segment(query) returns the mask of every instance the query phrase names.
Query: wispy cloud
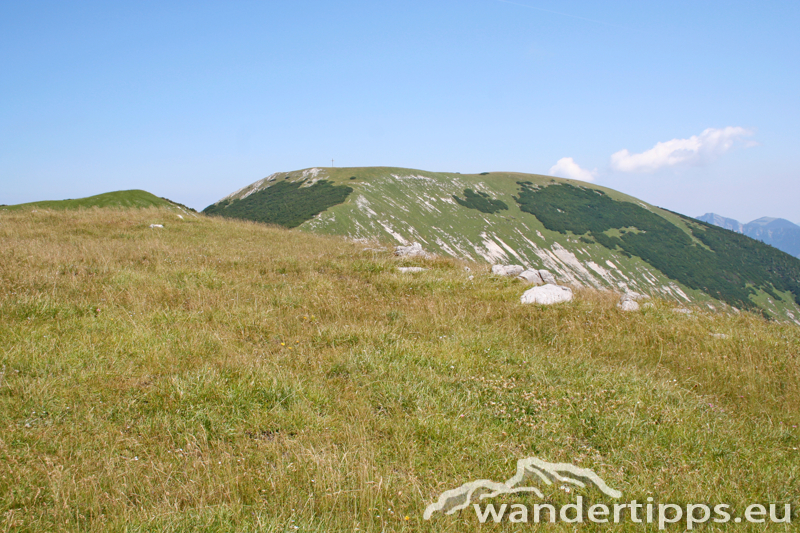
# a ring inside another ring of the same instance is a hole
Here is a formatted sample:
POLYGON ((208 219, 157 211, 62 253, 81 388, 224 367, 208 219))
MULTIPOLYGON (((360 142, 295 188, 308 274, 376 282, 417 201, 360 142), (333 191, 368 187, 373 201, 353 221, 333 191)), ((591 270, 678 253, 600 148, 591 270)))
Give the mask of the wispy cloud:
MULTIPOLYGON (((626 148, 611 155, 611 165, 612 169, 624 172, 653 172, 662 168, 683 165, 700 165, 712 161, 732 148, 745 137, 752 135, 753 131, 740 127, 727 127, 722 129, 708 128, 699 135, 693 136, 687 139, 674 139, 658 143, 652 148, 641 153, 631 154, 626 148)), ((748 147, 754 143, 747 143, 748 147)))
POLYGON ((591 171, 582 168, 570 157, 561 158, 550 170, 548 174, 555 176, 589 182, 594 180, 597 173, 597 170, 591 171))

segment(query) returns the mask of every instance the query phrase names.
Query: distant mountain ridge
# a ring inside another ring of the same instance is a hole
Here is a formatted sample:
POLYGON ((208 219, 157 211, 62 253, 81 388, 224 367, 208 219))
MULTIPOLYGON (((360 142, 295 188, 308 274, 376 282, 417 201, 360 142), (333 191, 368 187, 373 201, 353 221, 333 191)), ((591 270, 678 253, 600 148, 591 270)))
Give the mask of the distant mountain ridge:
POLYGON ((746 224, 741 223, 734 219, 723 217, 714 213, 707 213, 697 218, 697 219, 722 228, 737 232, 775 247, 795 257, 800 258, 800 226, 781 218, 762 217, 746 224))
POLYGON ((766 314, 800 323, 800 260, 755 240, 649 204, 614 190, 575 180, 514 172, 450 173, 391 167, 355 167, 351 168, 313 168, 272 174, 233 193, 204 209, 205 214, 270 223, 309 232, 338 235, 357 240, 379 240, 389 244, 421 243, 428 252, 491 264, 514 264, 551 271, 560 283, 664 297, 686 303, 762 310, 766 314))

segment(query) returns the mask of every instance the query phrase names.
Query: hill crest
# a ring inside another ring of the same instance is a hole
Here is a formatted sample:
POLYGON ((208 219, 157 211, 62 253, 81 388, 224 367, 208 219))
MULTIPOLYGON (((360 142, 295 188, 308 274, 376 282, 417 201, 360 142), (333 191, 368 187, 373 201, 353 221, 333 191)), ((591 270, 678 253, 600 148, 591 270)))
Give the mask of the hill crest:
POLYGON ((65 210, 98 207, 116 207, 129 208, 160 207, 175 208, 185 212, 191 212, 195 210, 166 198, 159 197, 149 192, 137 189, 108 192, 83 198, 60 200, 48 200, 0 206, 0 209, 12 210, 33 209, 37 208, 46 209, 65 210))
MULTIPOLYGON (((800 261, 757 242, 737 240, 737 236, 691 218, 659 208, 612 189, 570 179, 511 172, 486 172, 478 174, 445 173, 393 167, 317 168, 275 173, 239 190, 203 211, 209 214, 281 223, 259 198, 270 198, 270 206, 282 204, 281 188, 312 199, 311 190, 325 188, 339 197, 327 205, 304 205, 305 221, 285 225, 306 231, 400 244, 419 242, 430 252, 479 262, 516 264, 553 271, 561 283, 653 295, 714 307, 759 308, 772 315, 795 321, 800 317, 800 261)), ((295 195, 285 201, 299 201, 295 195)))

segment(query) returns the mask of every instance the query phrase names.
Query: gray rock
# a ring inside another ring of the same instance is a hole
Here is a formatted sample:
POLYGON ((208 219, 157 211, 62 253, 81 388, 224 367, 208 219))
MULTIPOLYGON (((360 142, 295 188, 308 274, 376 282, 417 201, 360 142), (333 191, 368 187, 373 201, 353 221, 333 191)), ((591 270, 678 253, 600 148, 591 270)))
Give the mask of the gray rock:
POLYGON ((413 242, 410 246, 397 246, 395 249, 394 255, 398 256, 409 257, 423 257, 427 258, 431 255, 423 249, 421 244, 417 242, 413 242))
POLYGON ((517 277, 524 271, 524 267, 520 265, 492 265, 492 274, 503 276, 513 277, 517 277))
POLYGON ((544 283, 538 271, 532 269, 528 269, 519 274, 518 278, 528 283, 537 285, 541 285, 544 283))
POLYGON ((398 267, 397 270, 401 273, 415 273, 422 272, 428 270, 427 268, 419 267, 398 267))
POLYGON ((555 278, 552 273, 551 273, 547 270, 542 269, 538 271, 539 274, 542 280, 545 284, 551 284, 556 285, 557 283, 555 278))
POLYGON ((572 290, 567 287, 550 284, 536 287, 527 290, 521 297, 521 303, 525 304, 529 304, 533 303, 543 305, 549 305, 558 303, 571 301, 573 298, 572 290))
POLYGON ((642 298, 642 295, 634 292, 628 292, 623 294, 618 302, 617 307, 623 311, 639 311, 640 306, 636 300, 642 298))
POLYGON ((629 311, 638 311, 640 307, 638 303, 632 298, 624 295, 618 303, 617 306, 620 310, 628 312, 629 311))

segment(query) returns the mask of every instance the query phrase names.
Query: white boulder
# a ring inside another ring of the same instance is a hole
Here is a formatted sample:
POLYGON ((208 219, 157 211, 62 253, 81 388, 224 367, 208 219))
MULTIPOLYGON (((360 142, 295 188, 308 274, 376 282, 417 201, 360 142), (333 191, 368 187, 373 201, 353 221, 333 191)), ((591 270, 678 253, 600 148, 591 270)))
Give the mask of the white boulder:
POLYGON ((621 298, 617 305, 618 308, 623 311, 639 311, 640 305, 636 301, 632 295, 626 294, 621 297, 621 298))
POLYGON ((503 276, 514 277, 518 276, 525 270, 523 266, 519 265, 492 265, 492 274, 503 276))
POLYGON ((538 271, 533 269, 528 269, 519 274, 518 278, 528 283, 537 285, 541 285, 544 283, 538 271))
POLYGON ((399 268, 397 270, 401 273, 415 273, 422 272, 428 270, 427 268, 419 267, 397 267, 399 268))
POLYGON ((521 303, 526 304, 536 304, 547 305, 571 301, 574 297, 571 289, 567 287, 550 284, 536 287, 527 290, 521 297, 521 303))
POLYGON ((429 257, 429 254, 423 249, 421 244, 417 242, 413 242, 410 246, 396 246, 394 254, 398 256, 411 257, 429 257))

